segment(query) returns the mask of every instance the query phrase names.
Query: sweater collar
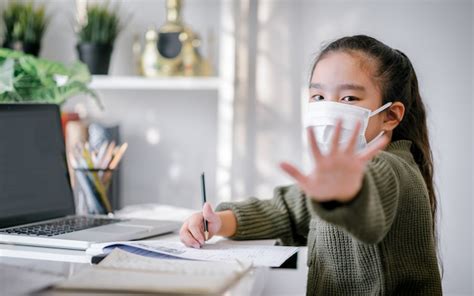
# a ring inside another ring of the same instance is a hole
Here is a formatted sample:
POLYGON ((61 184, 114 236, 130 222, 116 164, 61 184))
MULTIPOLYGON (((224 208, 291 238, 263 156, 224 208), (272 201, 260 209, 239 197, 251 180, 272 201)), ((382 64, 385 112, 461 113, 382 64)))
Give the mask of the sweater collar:
POLYGON ((388 151, 392 151, 396 150, 401 151, 405 151, 410 152, 410 147, 411 149, 412 142, 408 140, 396 140, 398 141, 391 142, 387 148, 388 151))
POLYGON ((412 142, 408 140, 396 140, 398 141, 391 142, 387 148, 386 151, 397 155, 409 162, 415 162, 413 155, 411 152, 411 148, 412 142))

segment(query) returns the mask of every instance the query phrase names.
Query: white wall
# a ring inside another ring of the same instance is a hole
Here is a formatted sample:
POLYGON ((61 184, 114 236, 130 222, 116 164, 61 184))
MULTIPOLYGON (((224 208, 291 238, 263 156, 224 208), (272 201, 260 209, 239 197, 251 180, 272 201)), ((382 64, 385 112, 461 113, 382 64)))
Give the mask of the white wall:
MULTIPOLYGON (((251 195, 270 198, 273 186, 291 181, 276 167, 280 160, 290 160, 302 166, 306 153, 303 149, 301 119, 301 88, 306 81, 311 61, 322 42, 346 35, 362 33, 371 35, 404 52, 410 57, 418 74, 423 97, 429 110, 429 122, 436 167, 436 177, 439 194, 441 218, 440 225, 441 254, 445 271, 443 283, 446 295, 470 295, 474 293, 472 263, 474 263, 472 239, 474 231, 472 216, 473 205, 472 168, 474 164, 472 143, 473 129, 472 114, 473 82, 473 3, 467 0, 413 1, 345 1, 261 0, 252 2, 254 20, 250 27, 246 41, 249 47, 250 63, 247 74, 250 79, 247 96, 236 98, 236 136, 234 146, 234 197, 238 199, 251 195)), ((198 174, 203 168, 213 175, 215 171, 216 94, 208 92, 186 92, 182 94, 142 92, 103 92, 107 110, 101 116, 108 121, 121 122, 124 139, 130 142, 131 147, 124 162, 123 194, 125 204, 141 202, 162 202, 198 208, 199 204, 198 174), (156 145, 151 145, 146 136, 148 130, 158 130, 162 141, 156 145)), ((112 63, 112 74, 131 74, 131 42, 133 33, 143 31, 150 23, 161 24, 164 18, 163 1, 123 1, 122 6, 126 12, 133 12, 133 19, 118 41, 112 63)), ((43 53, 45 57, 69 62, 75 59, 71 21, 73 0, 63 1, 47 1, 57 13, 46 36, 43 53)), ((217 1, 186 1, 185 19, 202 33, 217 23, 218 7, 217 1)))

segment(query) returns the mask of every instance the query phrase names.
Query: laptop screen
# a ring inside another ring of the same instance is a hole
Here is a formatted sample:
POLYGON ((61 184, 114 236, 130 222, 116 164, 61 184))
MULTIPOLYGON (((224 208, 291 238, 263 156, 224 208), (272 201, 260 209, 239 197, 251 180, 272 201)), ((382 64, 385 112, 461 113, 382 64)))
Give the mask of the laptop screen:
POLYGON ((6 227, 74 214, 74 204, 65 155, 65 147, 60 120, 59 107, 55 105, 44 104, 22 104, 14 105, 0 104, 0 228, 6 227))

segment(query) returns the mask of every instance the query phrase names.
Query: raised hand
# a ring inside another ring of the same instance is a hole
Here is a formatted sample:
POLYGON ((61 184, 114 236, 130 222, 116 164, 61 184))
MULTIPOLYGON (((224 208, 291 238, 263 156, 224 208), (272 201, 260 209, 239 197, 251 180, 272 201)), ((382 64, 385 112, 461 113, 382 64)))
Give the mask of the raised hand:
POLYGON ((307 129, 311 153, 313 156, 315 163, 314 167, 308 175, 303 174, 295 167, 288 163, 281 163, 280 167, 296 181, 298 185, 305 193, 309 197, 319 202, 331 201, 348 202, 354 198, 361 188, 366 164, 381 150, 387 145, 389 141, 388 137, 384 136, 380 138, 363 151, 359 153, 356 149, 357 136, 361 127, 360 123, 356 126, 346 147, 340 147, 339 141, 343 122, 339 121, 332 139, 332 147, 327 155, 322 155, 318 147, 313 130, 310 128, 307 129))

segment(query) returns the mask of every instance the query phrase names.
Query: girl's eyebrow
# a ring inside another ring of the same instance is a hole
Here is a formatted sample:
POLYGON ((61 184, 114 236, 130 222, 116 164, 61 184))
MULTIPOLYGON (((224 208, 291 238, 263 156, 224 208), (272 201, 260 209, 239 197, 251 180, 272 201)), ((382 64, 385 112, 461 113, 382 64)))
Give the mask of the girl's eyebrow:
MULTIPOLYGON (((365 87, 361 85, 355 84, 348 83, 344 84, 340 84, 335 87, 333 87, 337 90, 354 90, 365 91, 365 87)), ((326 88, 323 84, 319 83, 310 83, 310 88, 320 89, 322 90, 326 88)))

